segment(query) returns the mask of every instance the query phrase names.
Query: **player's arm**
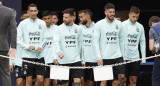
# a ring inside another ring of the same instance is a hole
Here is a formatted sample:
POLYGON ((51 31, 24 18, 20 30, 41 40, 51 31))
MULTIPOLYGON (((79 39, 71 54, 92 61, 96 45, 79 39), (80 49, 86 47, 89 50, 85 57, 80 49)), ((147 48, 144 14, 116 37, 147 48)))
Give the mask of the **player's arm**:
POLYGON ((101 57, 99 45, 100 39, 100 33, 99 26, 100 25, 96 24, 94 30, 93 39, 94 45, 94 49, 97 59, 97 65, 103 65, 103 61, 101 57))
POLYGON ((146 63, 146 58, 145 60, 146 54, 146 43, 145 34, 144 27, 141 32, 140 39, 140 47, 142 55, 142 60, 143 58, 142 63, 146 63))
POLYGON ((17 44, 23 48, 24 49, 28 49, 32 50, 33 49, 34 51, 34 46, 31 47, 31 45, 28 45, 22 41, 24 40, 23 36, 24 38, 23 34, 25 34, 23 31, 23 24, 21 22, 18 26, 17 31, 17 44))
POLYGON ((60 47, 60 35, 58 27, 55 31, 54 35, 53 42, 55 48, 56 54, 57 52, 58 57, 62 59, 64 56, 64 55, 61 50, 60 47))
POLYGON ((82 61, 82 64, 85 64, 84 51, 83 47, 82 44, 83 46, 83 41, 82 28, 79 27, 78 36, 78 47, 80 52, 78 53, 80 53, 80 57, 82 61))

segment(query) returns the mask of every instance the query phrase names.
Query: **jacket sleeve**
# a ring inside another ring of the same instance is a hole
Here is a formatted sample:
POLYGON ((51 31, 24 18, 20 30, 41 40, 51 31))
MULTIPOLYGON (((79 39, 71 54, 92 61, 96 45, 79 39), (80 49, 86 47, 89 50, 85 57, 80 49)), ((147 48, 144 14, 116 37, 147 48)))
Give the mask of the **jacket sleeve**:
POLYGON ((83 47, 82 44, 83 46, 83 41, 82 28, 79 27, 78 36, 78 46, 80 53, 79 51, 82 62, 82 64, 85 64, 84 51, 83 47))
POLYGON ((143 61, 142 59, 142 63, 145 63, 146 61, 145 56, 146 58, 146 41, 145 36, 144 27, 142 27, 142 31, 140 37, 140 46, 142 57, 143 61))
POLYGON ((55 47, 55 50, 58 56, 60 56, 58 55, 62 52, 60 48, 60 36, 59 29, 58 27, 55 31, 54 37, 53 40, 54 40, 53 43, 55 47))
POLYGON ((23 29, 23 25, 24 24, 20 23, 17 29, 17 44, 23 48, 24 49, 28 49, 29 45, 28 45, 23 42, 24 38, 23 34, 24 35, 23 29))
POLYGON ((101 57, 100 50, 100 46, 99 48, 100 43, 99 45, 100 41, 100 33, 101 35, 100 31, 98 23, 95 25, 93 37, 94 47, 95 53, 98 60, 102 59, 101 57))
POLYGON ((124 56, 124 43, 125 39, 124 41, 125 34, 124 30, 125 24, 123 23, 121 23, 120 31, 119 35, 119 39, 120 49, 123 56, 124 56))

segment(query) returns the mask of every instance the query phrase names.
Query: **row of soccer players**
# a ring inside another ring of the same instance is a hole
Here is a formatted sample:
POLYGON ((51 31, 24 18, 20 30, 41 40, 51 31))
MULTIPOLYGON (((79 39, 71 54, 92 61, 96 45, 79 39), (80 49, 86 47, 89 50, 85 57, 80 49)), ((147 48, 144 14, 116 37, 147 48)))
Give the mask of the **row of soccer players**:
MULTIPOLYGON (((30 4, 27 11, 30 17, 20 22, 17 29, 17 47, 16 58, 21 58, 25 60, 43 63, 48 64, 53 64, 65 66, 90 66, 105 65, 109 65, 126 61, 134 60, 139 59, 139 55, 138 46, 140 43, 140 49, 142 54, 142 58, 146 57, 146 43, 145 39, 144 28, 141 24, 137 22, 140 14, 140 10, 138 7, 132 6, 129 13, 129 17, 126 21, 122 22, 116 19, 115 18, 115 6, 111 3, 107 3, 104 8, 105 18, 95 23, 92 20, 93 13, 88 9, 79 11, 78 13, 80 22, 79 26, 74 23, 75 19, 76 19, 75 14, 75 10, 71 8, 65 9, 63 12, 63 23, 59 26, 52 24, 51 14, 47 11, 42 13, 42 20, 37 18, 38 10, 36 4, 30 4)), ((17 86, 22 86, 24 77, 25 75, 26 81, 26 86, 32 86, 32 79, 35 74, 36 76, 36 80, 35 85, 38 86, 40 85, 49 86, 51 82, 50 78, 50 68, 42 66, 14 60, 14 64, 11 60, 10 65, 15 64, 15 74, 16 78, 17 86)), ((112 85, 115 86, 119 85, 121 86, 125 86, 126 78, 124 77, 129 77, 130 85, 136 86, 136 82, 140 71, 140 62, 135 62, 130 64, 113 67, 114 80, 112 81, 112 85)), ((86 82, 86 86, 94 86, 94 80, 93 69, 85 69, 85 72, 81 69, 70 69, 70 80, 73 80, 73 86, 80 86, 81 78, 83 75, 86 82)), ((58 79, 58 84, 61 86, 68 86, 68 81, 61 80, 60 82, 58 79)), ((100 86, 106 86, 107 81, 101 81, 100 86)), ((144 64, 147 60, 143 59, 141 63, 144 64)))

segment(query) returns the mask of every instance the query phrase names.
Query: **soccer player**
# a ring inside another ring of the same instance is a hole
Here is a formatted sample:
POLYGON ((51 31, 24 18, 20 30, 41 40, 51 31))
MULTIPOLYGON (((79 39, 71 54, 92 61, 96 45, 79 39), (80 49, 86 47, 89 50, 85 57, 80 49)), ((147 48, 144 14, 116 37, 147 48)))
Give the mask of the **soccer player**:
MULTIPOLYGON (((80 50, 82 42, 81 31, 78 26, 79 25, 74 24, 73 20, 74 18, 74 11, 71 9, 65 9, 63 12, 63 21, 64 23, 60 25, 56 31, 56 33, 54 37, 54 42, 55 48, 59 58, 58 59, 59 64, 63 66, 82 66, 80 56, 80 50)), ((74 86, 80 86, 81 79, 80 81, 80 79, 82 75, 82 70, 80 69, 71 69, 70 72, 70 77, 71 75, 70 79, 73 80, 74 84, 74 86)), ((63 81, 58 81, 58 84, 60 84, 60 86, 68 86, 68 81, 65 81, 61 80, 63 81)))
MULTIPOLYGON (((44 63, 44 58, 42 57, 41 56, 42 49, 44 48, 46 44, 45 37, 45 30, 47 30, 46 27, 47 29, 45 22, 37 18, 38 10, 36 5, 34 4, 30 4, 28 7, 27 13, 29 14, 29 18, 25 19, 25 20, 20 22, 17 29, 17 41, 18 45, 22 48, 22 56, 23 60, 33 61, 35 62, 44 63)), ((36 81, 35 86, 43 85, 44 73, 44 66, 32 64, 24 62, 22 64, 23 69, 23 73, 26 77, 26 86, 31 86, 32 84, 32 78, 35 72, 37 79, 36 77, 36 81)))
MULTIPOLYGON (((45 21, 47 26, 46 35, 45 37, 47 41, 47 43, 44 49, 43 48, 42 57, 44 57, 45 61, 45 64, 52 65, 53 65, 54 59, 56 55, 55 52, 53 45, 53 37, 55 30, 57 27, 57 26, 53 24, 52 26, 52 21, 51 16, 49 11, 44 11, 42 15, 42 20, 45 21)), ((45 67, 45 72, 44 79, 45 77, 44 82, 44 86, 50 86, 51 85, 50 74, 50 67, 45 67)))
POLYGON ((58 16, 57 12, 52 12, 50 13, 52 20, 52 24, 57 25, 58 21, 58 16))
MULTIPOLYGON (((140 45, 142 56, 143 59, 141 63, 143 64, 147 61, 145 60, 146 54, 146 43, 145 38, 144 29, 143 25, 138 22, 137 21, 139 17, 140 13, 140 9, 138 7, 134 6, 132 6, 129 13, 129 19, 123 22, 122 21, 122 25, 123 31, 122 29, 123 37, 123 46, 122 50, 123 54, 123 57, 125 61, 129 61, 136 60, 140 58, 138 48, 139 43, 140 45)), ((130 86, 136 86, 137 79, 139 75, 140 71, 140 62, 133 62, 135 63, 130 63, 125 65, 126 77, 128 77, 129 82, 130 86)))
MULTIPOLYGON (((97 60, 98 58, 97 64, 100 65, 109 65, 117 63, 119 63, 123 62, 123 59, 120 46, 122 43, 122 36, 121 31, 122 27, 121 22, 115 19, 115 6, 111 3, 107 3, 104 8, 105 12, 104 12, 106 16, 105 18, 97 22, 95 26, 94 33, 94 43, 96 54, 97 60)), ((112 82, 112 86, 116 86, 118 85, 123 86, 124 78, 124 65, 119 65, 121 66, 117 66, 113 67, 114 81, 112 82)), ((107 81, 105 80, 103 81, 101 81, 101 86, 106 86, 107 81)))
MULTIPOLYGON (((80 29, 82 29, 83 41, 82 50, 82 54, 84 59, 82 60, 86 63, 82 63, 86 65, 84 66, 97 66, 97 60, 96 56, 94 52, 93 41, 92 39, 94 30, 95 23, 92 20, 93 13, 92 12, 90 9, 85 9, 87 10, 81 10, 83 11, 79 12, 79 15, 81 15, 79 18, 81 22, 80 29)), ((94 78, 93 69, 85 69, 84 73, 85 85, 86 86, 93 86, 94 84, 94 78)))

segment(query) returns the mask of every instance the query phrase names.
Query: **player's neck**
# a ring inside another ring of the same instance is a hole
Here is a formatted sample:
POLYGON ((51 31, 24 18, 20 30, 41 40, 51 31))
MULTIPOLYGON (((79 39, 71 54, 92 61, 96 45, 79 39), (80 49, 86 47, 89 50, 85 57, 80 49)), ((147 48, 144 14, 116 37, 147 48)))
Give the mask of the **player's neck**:
POLYGON ((72 26, 73 24, 73 22, 67 25, 68 26, 72 26))
POLYGON ((108 19, 108 17, 106 17, 107 21, 110 23, 112 23, 114 19, 108 19))
POLYGON ((89 28, 91 26, 92 22, 91 20, 88 20, 87 24, 86 22, 86 27, 89 28))
POLYGON ((31 17, 29 18, 34 21, 38 18, 36 17, 37 18, 32 18, 31 17))

